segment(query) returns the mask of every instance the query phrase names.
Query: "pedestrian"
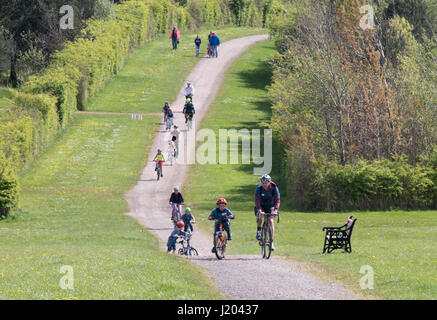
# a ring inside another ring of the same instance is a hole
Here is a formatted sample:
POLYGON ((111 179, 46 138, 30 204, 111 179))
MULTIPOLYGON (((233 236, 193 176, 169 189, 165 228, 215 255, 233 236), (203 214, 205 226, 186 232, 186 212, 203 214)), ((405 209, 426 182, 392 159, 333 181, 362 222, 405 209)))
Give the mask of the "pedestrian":
POLYGON ((180 33, 178 29, 174 26, 171 32, 170 37, 172 40, 173 49, 176 50, 179 43, 180 35, 180 33))
POLYGON ((216 32, 212 32, 210 40, 209 41, 210 46, 211 44, 212 52, 212 56, 218 58, 218 52, 217 48, 220 44, 220 40, 218 36, 214 33, 216 32))
POLYGON ((195 42, 196 50, 196 56, 199 56, 201 41, 200 37, 198 36, 200 35, 197 35, 194 41, 195 42))

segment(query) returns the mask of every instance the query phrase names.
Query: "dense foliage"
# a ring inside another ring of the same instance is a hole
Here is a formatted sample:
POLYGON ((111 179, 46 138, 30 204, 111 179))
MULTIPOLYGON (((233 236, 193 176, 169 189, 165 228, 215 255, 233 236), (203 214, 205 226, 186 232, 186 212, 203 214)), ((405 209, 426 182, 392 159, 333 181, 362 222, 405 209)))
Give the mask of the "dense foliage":
POLYGON ((355 0, 331 1, 297 0, 289 4, 284 19, 273 22, 271 29, 275 36, 279 53, 272 63, 274 70, 273 83, 269 90, 273 105, 272 127, 285 148, 287 156, 284 162, 287 178, 288 196, 298 208, 309 210, 374 209, 401 208, 433 208, 437 207, 435 168, 426 164, 423 159, 433 156, 437 142, 437 40, 435 32, 437 13, 432 1, 399 0, 374 2, 375 22, 370 28, 362 26, 364 13, 359 11, 367 2, 355 0), (423 18, 416 16, 419 11, 423 18))

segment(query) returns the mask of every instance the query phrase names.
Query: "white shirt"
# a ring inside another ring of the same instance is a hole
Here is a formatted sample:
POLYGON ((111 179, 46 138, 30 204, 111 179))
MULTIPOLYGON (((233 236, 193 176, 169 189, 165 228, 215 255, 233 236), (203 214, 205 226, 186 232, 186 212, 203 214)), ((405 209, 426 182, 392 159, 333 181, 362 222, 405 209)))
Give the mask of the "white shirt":
POLYGON ((184 89, 184 95, 187 96, 189 95, 194 96, 194 88, 191 84, 190 86, 186 86, 184 89))

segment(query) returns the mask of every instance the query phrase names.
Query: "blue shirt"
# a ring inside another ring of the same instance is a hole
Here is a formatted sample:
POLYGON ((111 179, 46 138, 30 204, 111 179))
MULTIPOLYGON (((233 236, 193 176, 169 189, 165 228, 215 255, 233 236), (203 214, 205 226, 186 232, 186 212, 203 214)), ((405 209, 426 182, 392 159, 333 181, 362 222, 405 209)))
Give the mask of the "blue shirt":
POLYGON ((182 230, 174 229, 168 239, 167 243, 167 247, 168 247, 175 244, 177 239, 177 238, 173 236, 177 235, 180 236, 184 236, 187 234, 182 230))
POLYGON ((257 186, 257 187, 255 191, 255 195, 259 195, 260 197, 260 203, 261 207, 265 207, 269 208, 274 207, 275 203, 274 202, 274 198, 280 196, 279 189, 276 187, 269 191, 266 191, 262 186, 262 185, 257 186))
POLYGON ((186 224, 192 223, 191 222, 194 218, 194 216, 190 213, 191 214, 186 215, 188 214, 183 214, 181 218, 182 221, 186 224))
POLYGON ((212 35, 209 41, 209 44, 213 46, 216 46, 220 44, 220 40, 218 36, 216 35, 213 36, 212 35))
POLYGON ((211 213, 209 217, 211 217, 216 220, 229 222, 229 219, 226 218, 226 216, 231 216, 235 217, 233 213, 228 209, 226 208, 222 211, 221 212, 219 208, 215 208, 211 213))

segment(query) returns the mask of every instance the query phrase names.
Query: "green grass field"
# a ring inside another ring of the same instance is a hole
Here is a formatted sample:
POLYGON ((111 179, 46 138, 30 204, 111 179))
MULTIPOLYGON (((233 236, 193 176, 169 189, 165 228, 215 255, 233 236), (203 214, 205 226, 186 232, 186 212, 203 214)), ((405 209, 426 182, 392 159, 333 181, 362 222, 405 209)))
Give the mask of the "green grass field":
MULTIPOLYGON (((167 35, 147 44, 136 52, 127 62, 123 70, 106 85, 105 89, 94 98, 90 100, 87 110, 122 112, 137 112, 152 113, 161 112, 165 101, 173 102, 179 91, 191 70, 201 57, 195 57, 194 39, 197 33, 192 32, 188 33, 181 33, 180 44, 176 52, 172 48, 171 41, 167 35)), ((232 39, 249 35, 266 33, 264 29, 254 28, 239 28, 231 26, 225 26, 215 30, 222 42, 232 39)), ((209 29, 201 29, 198 33, 202 40, 201 49, 201 55, 206 54, 206 46, 209 29)))
MULTIPOLYGON (((436 211, 416 211, 329 213, 311 213, 293 212, 285 207, 286 201, 283 195, 280 224, 276 224, 275 255, 279 255, 291 260, 308 264, 307 270, 323 279, 338 281, 361 297, 368 298, 395 299, 437 299, 437 226, 436 211), (321 255, 324 235, 321 229, 325 226, 338 226, 344 224, 348 215, 353 215, 358 218, 352 238, 352 254, 337 252, 327 255, 321 255), (359 280, 365 275, 360 273, 361 266, 372 266, 374 273, 374 290, 361 290, 359 280)), ((218 197, 226 197, 236 218, 231 224, 233 238, 229 252, 233 254, 260 254, 260 249, 255 239, 256 227, 253 209, 254 190, 259 181, 257 175, 253 175, 253 165, 204 165, 196 164, 191 168, 189 176, 182 190, 186 202, 193 210, 198 227, 212 234, 213 227, 211 222, 206 220, 218 197)), ((271 75, 264 60, 275 52, 273 41, 265 41, 256 45, 231 66, 220 92, 199 128, 213 129, 218 137, 218 129, 264 128, 259 123, 270 121, 270 105, 266 95, 265 86, 269 84, 271 75)), ((273 167, 272 176, 278 182, 281 177, 279 166, 281 156, 278 144, 273 140, 273 167)))
POLYGON ((21 175, 22 188, 20 206, 22 211, 0 224, 0 299, 205 299, 220 298, 201 271, 183 260, 158 250, 158 240, 142 229, 134 219, 121 214, 129 210, 122 195, 134 184, 144 163, 149 142, 157 119, 153 117, 142 121, 134 121, 125 116, 78 115, 66 133, 21 175), (62 276, 59 269, 65 265, 73 267, 74 290, 62 290, 59 284, 62 276))
MULTIPOLYGON (((183 260, 159 250, 157 239, 146 231, 133 219, 122 214, 129 211, 123 194, 134 185, 146 160, 149 144, 152 139, 160 117, 145 117, 143 121, 131 120, 130 115, 78 114, 64 133, 20 175, 21 188, 19 210, 0 223, 0 299, 220 299, 225 298, 218 293, 202 270, 183 260), (60 287, 60 282, 66 275, 60 271, 63 266, 72 266, 74 281, 74 290, 65 290, 60 287)), ((198 59, 189 54, 188 44, 182 43, 182 47, 172 59, 174 64, 167 65, 170 48, 164 55, 160 45, 167 44, 167 39, 159 39, 133 54, 126 66, 92 102, 89 110, 143 112, 160 112, 163 101, 175 97, 187 74, 198 59), (157 80, 142 83, 145 74, 157 80), (147 83, 147 92, 152 95, 143 95, 147 83), (181 65, 175 73, 174 65, 181 65), (149 72, 159 70, 159 75, 149 72)), ((249 34, 261 33, 257 30, 224 27, 218 32, 223 41, 249 34)), ((2 98, 7 94, 2 89, 2 98)))

